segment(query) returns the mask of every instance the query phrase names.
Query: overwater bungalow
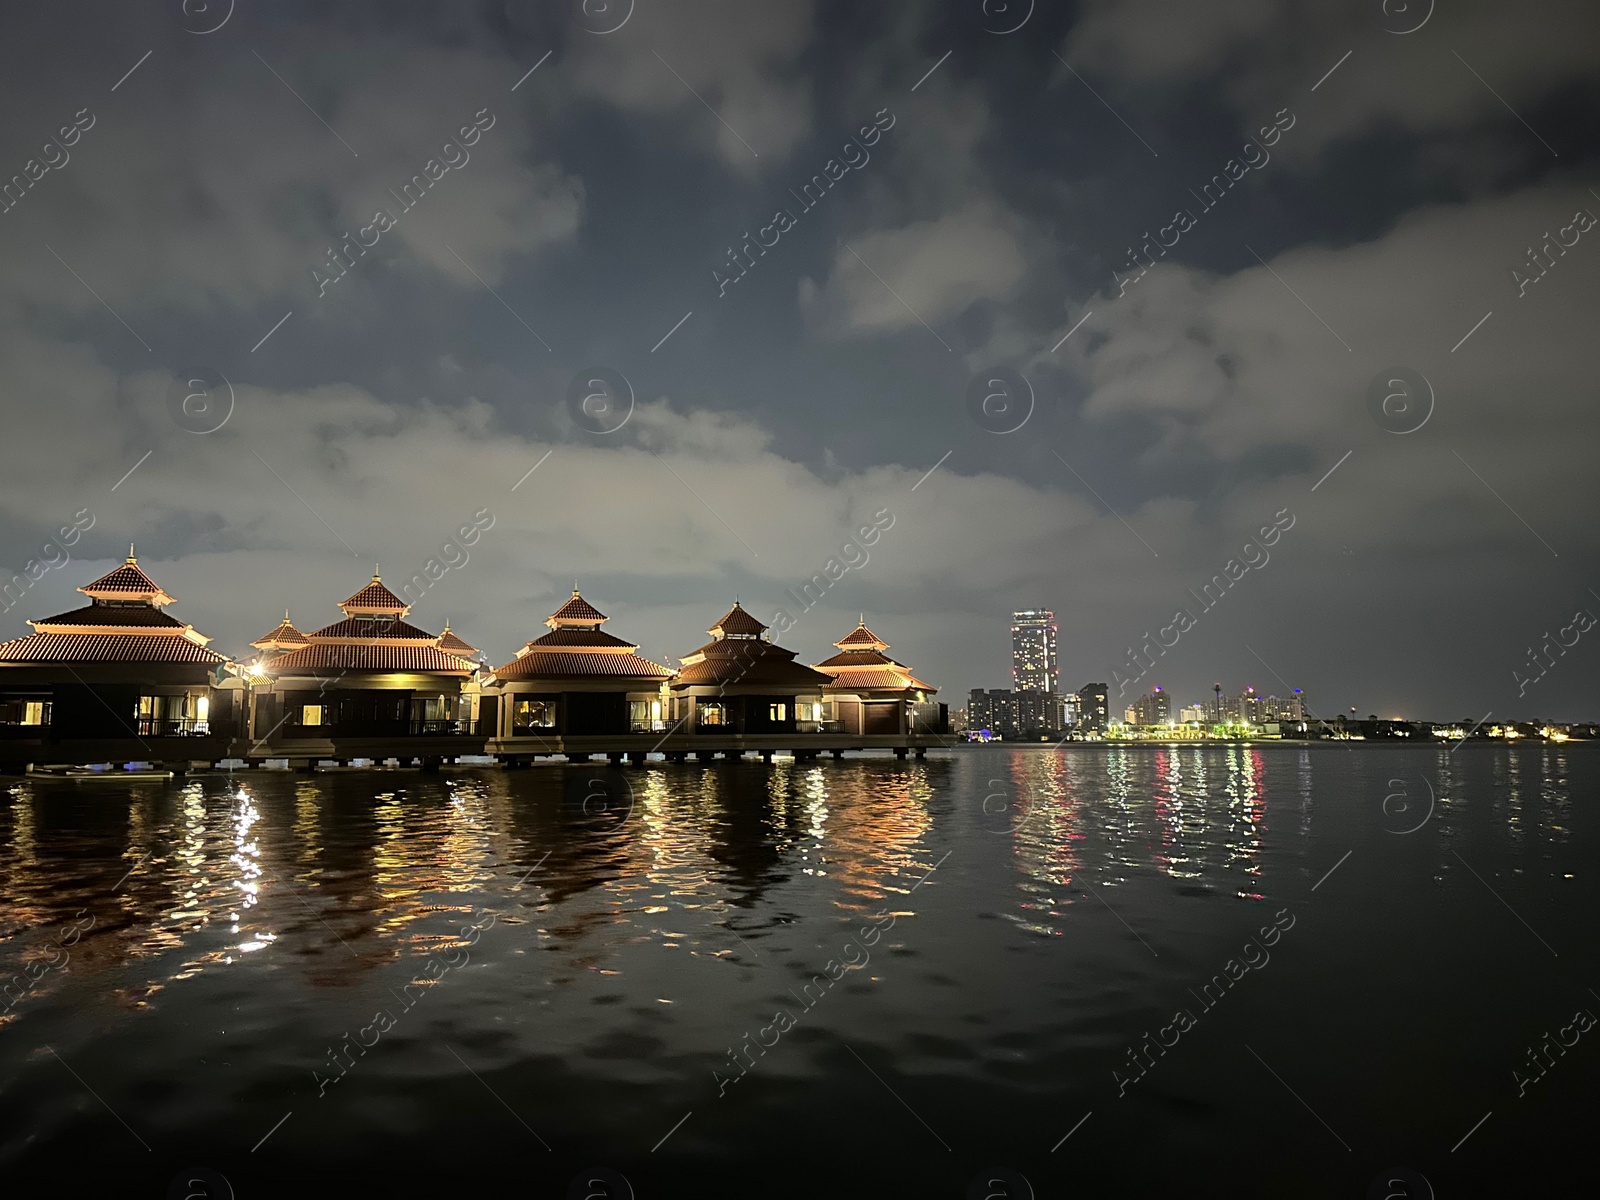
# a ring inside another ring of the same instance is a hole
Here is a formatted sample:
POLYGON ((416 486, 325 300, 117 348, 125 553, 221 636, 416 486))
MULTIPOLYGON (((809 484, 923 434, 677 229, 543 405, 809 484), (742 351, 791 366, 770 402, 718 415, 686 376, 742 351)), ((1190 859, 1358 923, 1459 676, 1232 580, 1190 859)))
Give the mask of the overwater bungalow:
POLYGON ((840 652, 814 666, 831 679, 823 688, 823 728, 858 735, 942 734, 948 731, 947 707, 931 700, 937 689, 916 677, 909 668, 886 655, 890 646, 864 625, 864 614, 856 628, 833 644, 840 652))
POLYGON ((305 767, 321 759, 416 759, 431 767, 446 758, 481 752, 486 735, 479 727, 474 681, 479 668, 468 656, 475 650, 452 632, 437 635, 405 622, 410 606, 387 588, 376 572, 368 584, 340 604, 343 619, 310 633, 300 633, 287 618, 255 644, 263 655, 246 670, 254 700, 248 760, 287 758, 305 767))
POLYGON ((77 590, 89 597, 89 605, 30 622, 34 634, 0 644, 0 763, 10 770, 33 764, 141 761, 181 766, 222 758, 228 739, 238 731, 232 699, 241 693, 220 686, 227 657, 207 647, 210 639, 164 611, 176 600, 140 569, 132 546, 124 564, 77 590))
POLYGON ((667 682, 673 671, 638 655, 638 647, 599 628, 609 619, 584 599, 575 587, 570 598, 544 621, 550 631, 524 645, 513 660, 494 670, 483 686, 485 699, 496 698, 496 751, 504 752, 549 750, 557 739, 570 748, 583 744, 573 738, 659 733, 666 729, 667 682))
POLYGON ((767 627, 737 603, 708 630, 714 640, 683 657, 682 666, 669 685, 673 700, 671 719, 687 732, 704 736, 820 733, 823 690, 833 677, 794 661, 797 654, 766 639, 767 627))

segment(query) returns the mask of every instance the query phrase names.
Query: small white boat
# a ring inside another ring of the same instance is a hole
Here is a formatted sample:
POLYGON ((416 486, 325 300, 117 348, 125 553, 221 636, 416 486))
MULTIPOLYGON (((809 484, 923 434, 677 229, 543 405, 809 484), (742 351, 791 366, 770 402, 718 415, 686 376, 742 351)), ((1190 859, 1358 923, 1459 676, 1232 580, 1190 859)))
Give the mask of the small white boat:
POLYGON ((98 769, 88 766, 73 766, 47 767, 30 767, 28 775, 36 777, 85 781, 171 780, 175 772, 165 769, 143 767, 130 769, 115 767, 98 769))

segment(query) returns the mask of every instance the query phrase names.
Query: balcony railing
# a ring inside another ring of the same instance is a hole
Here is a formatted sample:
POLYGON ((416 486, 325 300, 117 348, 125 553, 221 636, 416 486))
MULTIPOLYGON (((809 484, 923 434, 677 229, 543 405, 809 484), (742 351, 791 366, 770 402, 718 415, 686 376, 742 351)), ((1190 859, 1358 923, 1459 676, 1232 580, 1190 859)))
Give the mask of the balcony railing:
POLYGON ((136 734, 140 737, 202 737, 211 735, 211 722, 207 719, 182 718, 178 719, 142 717, 137 718, 136 734))
POLYGON ((423 719, 355 720, 319 725, 285 724, 278 733, 284 739, 323 739, 369 737, 423 737, 483 735, 488 729, 488 722, 443 718, 439 719, 423 719))

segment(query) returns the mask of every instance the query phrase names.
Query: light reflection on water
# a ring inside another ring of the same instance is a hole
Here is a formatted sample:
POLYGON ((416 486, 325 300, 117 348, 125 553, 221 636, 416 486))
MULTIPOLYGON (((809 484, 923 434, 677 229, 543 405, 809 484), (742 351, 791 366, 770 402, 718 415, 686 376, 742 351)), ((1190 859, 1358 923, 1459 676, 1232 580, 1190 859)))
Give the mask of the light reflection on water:
MULTIPOLYGON (((1588 890, 1580 791, 1595 794, 1595 758, 1582 749, 1228 745, 967 750, 921 762, 726 764, 632 769, 627 820, 597 821, 569 801, 571 769, 206 776, 168 783, 17 782, 0 801, 0 975, 22 971, 84 909, 95 925, 0 1018, 1 1165, 15 1166, 107 1129, 67 1073, 40 1066, 46 1043, 135 1112, 122 1114, 151 1141, 216 1147, 209 1160, 288 1164, 333 1158, 351 1141, 396 1152, 477 1113, 489 1087, 550 1143, 650 1171, 743 1160, 764 1121, 828 1137, 835 1108, 889 1120, 882 1082, 917 1093, 916 1112, 946 1138, 1031 1163, 1066 1108, 1107 1112, 1096 1146, 1153 1122, 1196 1145, 1227 1124, 1226 1085, 1239 1071, 1222 1035, 1236 1018, 1313 1080, 1340 1071, 1339 1055, 1290 1038, 1330 970, 1354 975, 1402 929, 1413 973, 1423 944, 1450 956, 1484 938, 1517 958, 1520 988, 1544 988, 1552 962, 1522 959, 1527 937, 1483 887, 1574 958, 1595 942, 1574 905, 1588 890), (1103 1094, 1111 1062, 1192 984, 1213 974, 1266 912, 1288 904, 1307 919, 1225 1016, 1207 1018, 1210 1037, 1133 1100, 1103 1094), (319 1097, 310 1071, 380 1006, 424 994, 329 1096, 319 1097), (712 1070, 784 1005, 799 1019, 726 1100, 712 1070), (1433 817, 1411 836, 1385 829, 1379 805, 1396 777, 1433 790, 1433 817), (305 1114, 256 1159, 238 1158, 286 1109, 305 1114), (653 1160, 648 1148, 687 1109, 702 1114, 653 1160), (464 964, 417 984, 443 955, 464 964), (836 986, 815 981, 849 954, 836 986), (480 940, 463 929, 493 914, 480 940), (881 941, 866 930, 894 915, 881 941)), ((1460 965, 1452 958, 1422 972, 1442 980, 1460 965)), ((1280 1172, 1295 1179, 1290 1145, 1280 1172)))

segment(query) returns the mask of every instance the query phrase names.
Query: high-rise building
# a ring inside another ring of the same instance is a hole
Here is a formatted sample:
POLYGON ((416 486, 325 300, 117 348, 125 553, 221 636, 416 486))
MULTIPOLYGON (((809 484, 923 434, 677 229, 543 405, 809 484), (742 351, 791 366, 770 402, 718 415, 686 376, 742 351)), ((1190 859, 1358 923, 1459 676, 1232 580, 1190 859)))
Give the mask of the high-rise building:
POLYGON ((1047 610, 1014 611, 1011 628, 1013 664, 1013 690, 1020 691, 1055 693, 1058 687, 1057 627, 1054 613, 1047 610))
POLYGON ((1061 697, 1062 709, 1062 729, 1077 727, 1081 721, 1081 702, 1077 693, 1068 693, 1061 697))
POLYGON ((972 731, 986 730, 1003 737, 1016 737, 1018 730, 1016 698, 1010 689, 971 689, 967 711, 968 729, 972 731))
POLYGON ((1057 734, 1065 728, 1065 716, 1062 696, 1052 692, 1018 691, 1012 693, 1018 731, 1023 735, 1035 737, 1057 734))
POLYGON ((1159 726, 1169 724, 1171 719, 1170 697, 1161 687, 1157 686, 1150 692, 1141 697, 1128 711, 1134 715, 1129 723, 1141 726, 1159 726))
POLYGON ((1270 696, 1266 697, 1265 706, 1268 720, 1283 721, 1303 721, 1306 713, 1303 691, 1295 688, 1291 695, 1285 698, 1270 696))
POLYGON ((1088 730, 1105 731, 1108 721, 1109 713, 1108 702, 1109 692, 1106 683, 1086 683, 1078 692, 1079 704, 1079 727, 1088 730))

